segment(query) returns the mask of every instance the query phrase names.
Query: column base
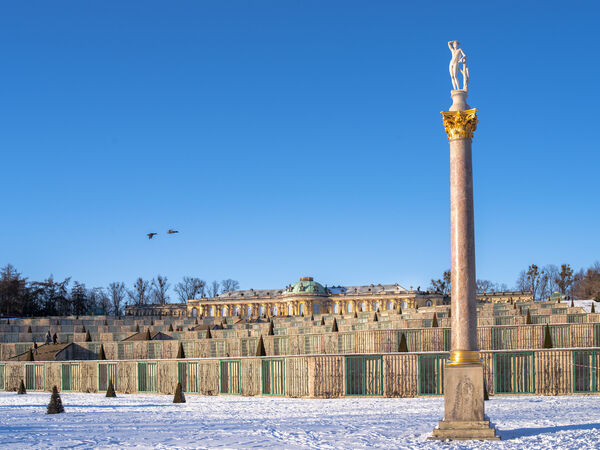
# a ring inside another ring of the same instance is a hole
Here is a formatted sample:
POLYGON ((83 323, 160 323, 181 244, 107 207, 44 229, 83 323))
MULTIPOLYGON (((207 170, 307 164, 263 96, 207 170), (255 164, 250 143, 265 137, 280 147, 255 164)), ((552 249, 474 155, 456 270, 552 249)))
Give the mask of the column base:
POLYGON ((427 438, 430 440, 500 440, 500 436, 496 435, 495 428, 492 427, 489 420, 479 421, 451 421, 441 420, 437 428, 433 430, 433 435, 427 438))
POLYGON ((484 414, 484 390, 483 367, 480 363, 476 364, 446 365, 444 375, 444 420, 440 421, 438 427, 434 429, 433 434, 429 439, 440 440, 500 440, 484 414))

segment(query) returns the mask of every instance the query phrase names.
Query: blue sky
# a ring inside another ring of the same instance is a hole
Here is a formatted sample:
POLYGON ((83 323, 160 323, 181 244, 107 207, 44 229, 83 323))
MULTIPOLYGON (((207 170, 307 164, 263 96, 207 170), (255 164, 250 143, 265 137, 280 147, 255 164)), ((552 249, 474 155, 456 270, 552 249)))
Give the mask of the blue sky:
POLYGON ((0 264, 11 263, 31 279, 71 276, 91 287, 165 274, 174 283, 186 274, 208 279, 236 278, 244 288, 275 288, 308 274, 325 284, 394 283, 422 288, 449 267, 449 152, 439 112, 450 107, 447 40, 458 39, 469 58, 471 77, 469 105, 479 108, 480 123, 473 142, 477 276, 513 286, 519 271, 529 264, 569 263, 577 269, 600 259, 598 191, 599 148, 597 111, 600 78, 598 8, 595 2, 214 1, 144 2, 98 1, 4 2, 0 8, 0 136, 3 219, 0 223, 0 264), (155 241, 144 237, 150 231, 161 233, 155 241), (180 229, 180 235, 166 236, 169 227, 180 229))

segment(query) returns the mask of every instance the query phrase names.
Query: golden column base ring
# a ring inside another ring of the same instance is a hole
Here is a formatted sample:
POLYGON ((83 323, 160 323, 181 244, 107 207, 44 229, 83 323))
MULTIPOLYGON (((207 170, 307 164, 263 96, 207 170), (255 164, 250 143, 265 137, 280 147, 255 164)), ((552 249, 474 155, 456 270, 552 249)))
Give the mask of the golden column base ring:
POLYGON ((480 359, 478 351, 470 351, 461 350, 457 351, 451 351, 448 363, 450 365, 478 365, 482 364, 482 360, 480 359))

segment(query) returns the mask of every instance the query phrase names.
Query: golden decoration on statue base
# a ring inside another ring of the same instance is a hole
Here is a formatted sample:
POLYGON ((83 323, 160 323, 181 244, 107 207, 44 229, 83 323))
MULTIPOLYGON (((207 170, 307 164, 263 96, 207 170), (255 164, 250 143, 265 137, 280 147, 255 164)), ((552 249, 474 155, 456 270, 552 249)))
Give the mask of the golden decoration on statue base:
POLYGON ((461 111, 442 111, 441 113, 443 117, 443 123, 449 140, 462 139, 469 139, 473 137, 473 132, 476 130, 478 121, 477 116, 477 108, 461 111))
POLYGON ((478 365, 483 364, 478 351, 470 351, 460 350, 458 351, 452 351, 449 358, 448 363, 450 365, 478 365))

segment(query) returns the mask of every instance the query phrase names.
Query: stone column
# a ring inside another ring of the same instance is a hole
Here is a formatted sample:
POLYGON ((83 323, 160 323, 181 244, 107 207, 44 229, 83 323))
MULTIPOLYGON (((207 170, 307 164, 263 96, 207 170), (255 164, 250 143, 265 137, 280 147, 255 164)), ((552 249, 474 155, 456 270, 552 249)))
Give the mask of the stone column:
POLYGON ((484 413, 484 390, 483 367, 479 355, 477 341, 476 292, 472 160, 472 138, 477 126, 477 110, 470 108, 466 102, 467 90, 452 90, 451 95, 453 103, 449 111, 442 111, 444 126, 448 136, 450 148, 451 222, 451 276, 452 288, 451 307, 452 311, 451 326, 451 352, 449 360, 445 367, 444 386, 445 408, 444 418, 434 431, 431 439, 467 440, 472 439, 499 440, 484 413))

